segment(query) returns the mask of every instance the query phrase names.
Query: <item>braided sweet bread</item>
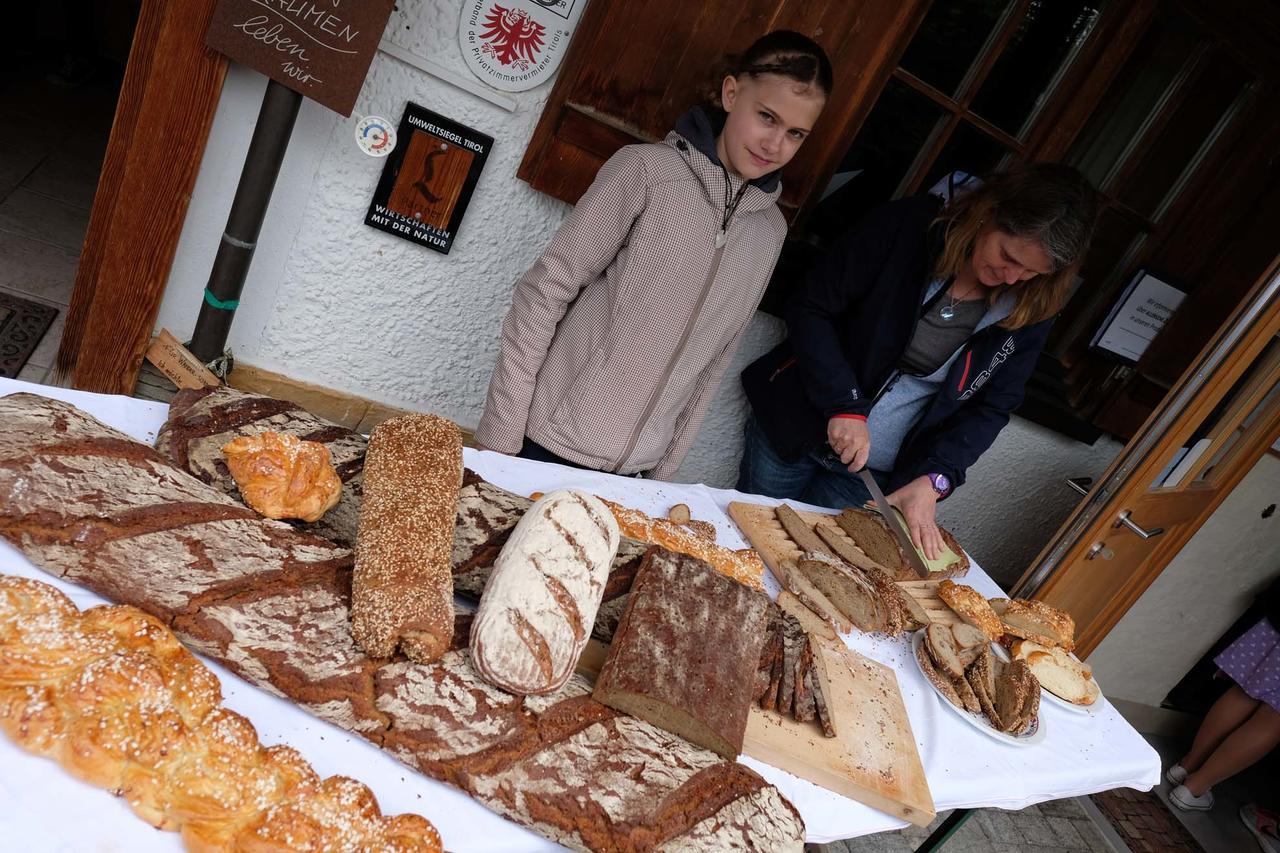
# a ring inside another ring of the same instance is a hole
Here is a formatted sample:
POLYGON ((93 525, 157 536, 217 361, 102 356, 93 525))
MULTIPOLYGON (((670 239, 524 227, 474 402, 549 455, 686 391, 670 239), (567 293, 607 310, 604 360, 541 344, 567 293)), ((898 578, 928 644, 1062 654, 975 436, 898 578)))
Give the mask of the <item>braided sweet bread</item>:
POLYGON ((0 575, 0 728, 27 751, 54 759, 74 776, 124 797, 137 815, 158 828, 179 831, 188 850, 201 851, 442 851, 440 837, 428 820, 413 814, 383 817, 372 793, 362 783, 342 777, 320 778, 296 750, 284 745, 263 748, 250 721, 222 707, 219 681, 158 620, 130 606, 101 606, 80 612, 68 598, 53 587, 29 579, 0 575))

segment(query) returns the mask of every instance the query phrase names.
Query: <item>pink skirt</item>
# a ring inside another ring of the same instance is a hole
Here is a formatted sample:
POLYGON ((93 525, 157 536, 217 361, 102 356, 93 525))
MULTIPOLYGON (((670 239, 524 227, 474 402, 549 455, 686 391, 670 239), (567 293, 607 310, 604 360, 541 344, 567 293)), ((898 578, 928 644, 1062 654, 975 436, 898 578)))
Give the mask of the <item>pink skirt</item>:
POLYGON ((1280 711, 1280 634, 1267 619, 1263 618, 1215 658, 1215 664, 1242 688, 1251 697, 1263 702, 1280 711))

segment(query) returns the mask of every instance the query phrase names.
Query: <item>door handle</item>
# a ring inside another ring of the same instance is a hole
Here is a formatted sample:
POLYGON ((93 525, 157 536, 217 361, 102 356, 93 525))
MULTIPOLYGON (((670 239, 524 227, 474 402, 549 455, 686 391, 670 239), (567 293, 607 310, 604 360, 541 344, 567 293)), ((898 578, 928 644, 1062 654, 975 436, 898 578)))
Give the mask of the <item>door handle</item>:
POLYGON ((1066 478, 1066 484, 1081 495, 1088 495, 1094 479, 1087 477, 1078 477, 1076 478, 1066 478))
POLYGON ((1156 537, 1164 533, 1164 529, 1159 527, 1151 529, 1146 529, 1132 519, 1130 510, 1126 509, 1119 514, 1113 527, 1117 528, 1124 526, 1145 540, 1156 537))

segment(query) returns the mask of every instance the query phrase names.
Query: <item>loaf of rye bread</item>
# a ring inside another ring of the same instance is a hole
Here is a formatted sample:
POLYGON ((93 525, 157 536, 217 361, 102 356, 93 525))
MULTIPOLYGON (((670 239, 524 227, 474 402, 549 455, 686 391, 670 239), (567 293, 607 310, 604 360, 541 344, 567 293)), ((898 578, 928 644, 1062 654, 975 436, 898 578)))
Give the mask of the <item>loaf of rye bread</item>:
POLYGON ((596 683, 593 696, 602 703, 644 719, 733 760, 741 751, 771 601, 763 594, 734 581, 696 558, 655 549, 647 555, 628 596, 628 603, 596 683))
POLYGON ((297 527, 347 547, 355 545, 362 492, 362 472, 367 440, 357 432, 317 417, 287 401, 239 391, 225 386, 180 390, 171 402, 169 416, 157 435, 155 448, 183 470, 239 500, 239 494, 222 453, 222 447, 235 438, 270 431, 325 444, 342 485, 340 501, 315 523, 293 522, 297 527))
MULTIPOLYGON (((369 659, 350 635, 351 553, 321 539, 262 518, 173 466, 159 454, 60 402, 21 393, 0 400, 0 533, 43 569, 119 602, 132 604, 161 618, 185 643, 269 692, 286 697, 316 716, 363 736, 415 769, 461 789, 497 812, 567 846, 582 849, 801 849, 804 828, 794 808, 753 771, 590 700, 587 681, 575 675, 561 692, 546 697, 518 698, 489 686, 473 671, 466 648, 453 648, 434 664, 369 659)), ((465 642, 467 623, 459 619, 454 640, 465 642)))
POLYGON ((430 663, 446 652, 453 630, 453 592, 451 566, 452 534, 463 467, 460 430, 454 424, 434 415, 413 414, 385 420, 375 428, 369 442, 364 471, 365 486, 357 538, 352 597, 352 633, 361 648, 374 657, 390 658, 398 649, 416 662, 430 663))

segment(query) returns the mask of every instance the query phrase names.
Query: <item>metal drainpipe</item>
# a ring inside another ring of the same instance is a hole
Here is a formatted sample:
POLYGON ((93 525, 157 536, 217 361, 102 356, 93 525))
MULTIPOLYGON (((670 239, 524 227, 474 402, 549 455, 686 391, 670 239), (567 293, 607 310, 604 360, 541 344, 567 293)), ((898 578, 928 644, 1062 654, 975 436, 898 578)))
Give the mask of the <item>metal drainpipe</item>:
POLYGON ((273 80, 269 80, 223 235, 214 260, 190 346, 191 351, 203 362, 209 363, 221 356, 254 252, 261 227, 303 97, 273 80))

